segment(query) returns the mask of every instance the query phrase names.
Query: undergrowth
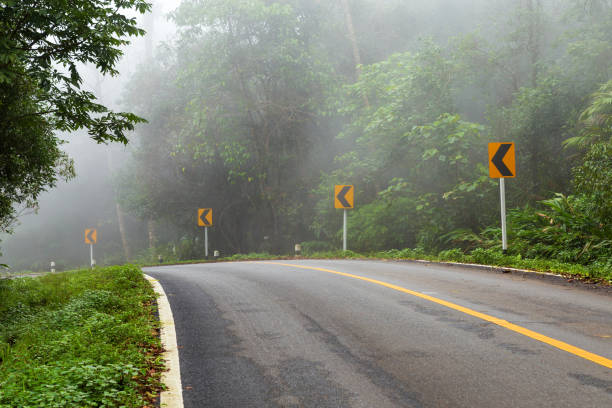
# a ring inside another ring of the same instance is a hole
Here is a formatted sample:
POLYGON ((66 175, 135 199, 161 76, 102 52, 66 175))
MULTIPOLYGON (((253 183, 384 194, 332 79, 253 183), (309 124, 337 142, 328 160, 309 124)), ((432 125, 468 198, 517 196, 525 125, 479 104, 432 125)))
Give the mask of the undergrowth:
POLYGON ((142 407, 151 404, 161 388, 160 378, 162 369, 161 346, 157 333, 157 324, 154 316, 155 294, 137 266, 116 266, 91 271, 85 270, 46 275, 41 277, 0 280, 0 407, 142 407))

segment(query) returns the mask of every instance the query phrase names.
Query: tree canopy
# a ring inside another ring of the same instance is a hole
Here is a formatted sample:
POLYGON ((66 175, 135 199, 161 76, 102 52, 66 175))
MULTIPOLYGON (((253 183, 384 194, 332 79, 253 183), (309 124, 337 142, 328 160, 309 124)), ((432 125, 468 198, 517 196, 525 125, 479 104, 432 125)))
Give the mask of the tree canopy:
MULTIPOLYGON (((487 176, 487 142, 516 142, 518 176, 506 183, 511 255, 607 265, 612 268, 610 189, 610 82, 612 78, 612 3, 608 0, 473 0, 467 6, 457 0, 414 1, 392 0, 313 1, 309 0, 186 0, 170 15, 178 30, 175 38, 159 47, 131 78, 124 95, 126 105, 151 122, 137 126, 135 142, 130 144, 132 157, 114 181, 120 206, 147 225, 149 248, 139 248, 143 258, 160 252, 166 258, 195 258, 203 253, 202 233, 194 223, 197 208, 213 208, 214 226, 209 232, 210 240, 223 254, 256 251, 287 253, 300 241, 304 248, 331 249, 340 246, 342 216, 333 207, 333 185, 354 183, 356 207, 349 214, 349 248, 365 251, 409 247, 432 253, 449 249, 499 249, 500 235, 498 182, 487 176)), ((57 83, 79 90, 72 80, 70 62, 79 53, 47 66, 65 74, 57 83)), ((41 92, 36 75, 26 77, 13 97, 41 92)), ((97 140, 118 140, 111 125, 107 133, 95 133, 100 122, 88 123, 97 140)), ((62 119, 49 112, 41 120, 71 128, 71 113, 62 119)), ((140 30, 124 28, 123 35, 140 35, 140 30)), ((133 125, 128 116, 110 117, 133 125)), ((27 108, 40 113, 39 104, 27 108)), ((106 117, 100 111, 90 119, 106 117)), ((129 2, 136 9, 144 3, 129 2)))
POLYGON ((121 47, 129 43, 128 37, 144 35, 144 31, 136 26, 136 18, 125 15, 130 9, 142 14, 149 10, 150 4, 143 0, 78 0, 67 2, 62 0, 24 1, 2 0, 0 4, 0 124, 0 227, 0 231, 8 230, 19 206, 34 207, 40 193, 55 185, 59 177, 70 178, 74 173, 71 161, 61 150, 62 139, 59 133, 85 129, 97 143, 116 142, 127 143, 127 133, 144 120, 130 112, 114 112, 98 102, 93 93, 83 87, 83 79, 79 70, 86 64, 93 65, 103 75, 117 75, 116 66, 122 54, 121 47))

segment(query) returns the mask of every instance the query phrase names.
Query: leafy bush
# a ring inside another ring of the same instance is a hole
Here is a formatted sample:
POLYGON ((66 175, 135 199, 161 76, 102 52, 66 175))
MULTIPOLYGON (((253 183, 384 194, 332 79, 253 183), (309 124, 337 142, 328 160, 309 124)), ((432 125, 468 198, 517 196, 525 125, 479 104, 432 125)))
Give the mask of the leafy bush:
POLYGON ((106 406, 110 407, 128 404, 135 406, 139 406, 139 398, 136 391, 133 387, 126 386, 133 382, 132 378, 139 374, 139 370, 131 364, 96 364, 93 360, 80 362, 76 366, 74 361, 66 360, 42 365, 37 365, 27 368, 25 372, 19 373, 11 372, 3 384, 3 388, 0 394, 0 406, 16 406, 71 407, 75 406, 86 407, 106 406))
POLYGON ((529 208, 513 210, 509 211, 509 229, 512 241, 511 252, 521 254, 528 258, 547 258, 564 262, 569 262, 587 265, 612 258, 612 231, 598 216, 589 197, 583 195, 569 196, 557 194, 554 198, 542 201, 543 210, 536 210, 529 208))
POLYGON ((492 265, 498 265, 503 264, 503 254, 499 251, 492 249, 477 248, 470 252, 470 258, 472 262, 481 264, 492 265))
POLYGON ((457 248, 446 250, 441 251, 438 255, 439 258, 447 261, 458 262, 464 262, 469 259, 470 260, 464 253, 461 249, 457 248))
MULTIPOLYGON (((608 259, 612 259, 612 222, 605 217, 597 201, 590 195, 583 194, 566 196, 557 193, 553 198, 540 201, 538 208, 529 207, 510 209, 508 213, 508 236, 509 242, 508 255, 529 259, 545 259, 567 263, 593 266, 592 270, 601 270, 609 267, 608 259)), ((466 249, 475 248, 471 255, 478 262, 493 264, 500 262, 501 246, 501 231, 499 227, 488 227, 478 233, 468 229, 459 229, 445 235, 448 243, 466 249)))
MULTIPOLYGON (((591 146, 584 159, 583 163, 574 169, 574 183, 577 191, 586 196, 591 206, 588 210, 603 223, 603 225, 608 227, 609 234, 612 226, 612 143, 608 141, 607 143, 599 143, 591 146)), ((612 123, 612 113, 608 117, 608 121, 612 123)), ((612 134, 612 129, 607 131, 612 134)), ((609 85, 612 87, 612 80, 609 85)))

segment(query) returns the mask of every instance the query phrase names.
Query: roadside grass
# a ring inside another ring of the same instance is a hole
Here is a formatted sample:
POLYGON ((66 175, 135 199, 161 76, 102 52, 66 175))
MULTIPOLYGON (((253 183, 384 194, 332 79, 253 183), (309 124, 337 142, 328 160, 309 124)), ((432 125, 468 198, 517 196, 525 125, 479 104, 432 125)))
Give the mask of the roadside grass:
POLYGON ((364 254, 359 254, 348 250, 344 255, 342 251, 320 252, 308 254, 308 258, 337 258, 350 259, 354 258, 377 259, 410 260, 415 260, 437 262, 450 262, 522 269, 537 272, 543 272, 559 274, 571 278, 595 283, 608 284, 612 283, 612 267, 608 265, 597 264, 588 266, 547 259, 538 259, 524 258, 520 255, 503 254, 500 250, 477 248, 466 254, 460 249, 445 250, 435 254, 429 254, 420 248, 414 249, 407 248, 402 250, 395 249, 364 254))
POLYGON ((435 254, 430 254, 419 248, 415 249, 408 248, 400 250, 396 249, 367 253, 359 253, 348 250, 319 251, 305 252, 301 256, 287 255, 273 255, 264 253, 237 254, 227 257, 215 259, 190 260, 149 264, 144 266, 149 266, 232 261, 267 260, 283 260, 307 258, 312 259, 341 259, 416 260, 436 262, 451 262, 521 269, 537 272, 545 272, 559 274, 571 279, 575 279, 593 283, 612 285, 612 263, 596 263, 592 265, 586 265, 563 262, 557 260, 524 258, 520 255, 503 254, 500 250, 477 248, 468 253, 458 249, 445 250, 435 254))
POLYGON ((151 407, 162 386, 160 381, 163 364, 156 316, 155 293, 138 267, 129 265, 103 268, 92 271, 82 270, 50 274, 35 278, 0 279, 0 408, 37 406, 54 407, 151 407))
POLYGON ((543 272, 559 274, 569 278, 578 279, 594 283, 612 284, 612 268, 606 265, 597 264, 589 266, 578 264, 563 262, 557 260, 524 258, 520 255, 504 254, 496 249, 487 249, 477 248, 467 254, 458 249, 445 250, 435 255, 425 254, 422 250, 416 249, 392 250, 379 252, 371 256, 384 259, 397 259, 424 260, 436 262, 452 262, 483 265, 521 269, 537 272, 543 272))

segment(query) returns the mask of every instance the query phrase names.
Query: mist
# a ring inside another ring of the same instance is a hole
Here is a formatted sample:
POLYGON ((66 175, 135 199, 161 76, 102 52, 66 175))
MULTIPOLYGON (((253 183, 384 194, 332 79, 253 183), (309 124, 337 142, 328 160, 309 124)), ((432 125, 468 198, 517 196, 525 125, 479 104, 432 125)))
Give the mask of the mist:
MULTIPOLYGON (((52 261, 56 263, 58 269, 63 269, 89 265, 89 247, 84 242, 84 229, 93 227, 99 229, 101 239, 95 254, 98 264, 112 264, 122 261, 120 237, 117 224, 116 201, 113 185, 113 176, 130 157, 129 147, 118 144, 98 144, 89 138, 85 131, 63 134, 61 138, 66 141, 62 148, 75 162, 76 177, 68 181, 60 181, 56 187, 42 194, 39 199, 37 208, 23 208, 11 234, 0 234, 0 263, 5 263, 15 270, 48 270, 52 261)), ((130 45, 123 48, 124 55, 118 66, 119 76, 103 76, 90 66, 81 66, 80 70, 83 75, 84 88, 94 93, 99 101, 111 109, 120 110, 130 110, 121 101, 124 87, 138 67, 153 48, 172 39, 176 28, 167 16, 180 2, 164 0, 156 2, 148 15, 139 17, 140 25, 147 30, 146 36, 134 39, 130 45)), ((141 234, 138 221, 126 216, 135 242, 141 234)))
POLYGON ((120 111, 130 111, 148 120, 131 135, 129 145, 98 145, 83 133, 64 135, 64 149, 75 161, 77 177, 41 195, 38 208, 22 215, 12 234, 1 235, 1 261, 16 270, 47 270, 52 260, 59 270, 89 265, 89 247, 84 242, 85 228, 99 229, 93 256, 99 265, 203 258, 203 229, 197 225, 197 208, 213 208, 213 226, 209 228, 210 248, 226 255, 251 252, 290 253, 298 242, 312 251, 337 249, 340 244, 341 214, 333 208, 333 185, 355 184, 356 208, 349 216, 351 249, 369 251, 417 246, 434 252, 451 247, 449 234, 460 231, 476 234, 498 224, 496 184, 486 177, 486 143, 493 141, 517 141, 521 177, 509 186, 509 206, 532 206, 556 193, 576 193, 572 169, 580 165, 584 151, 563 148, 563 141, 578 134, 579 117, 595 91, 612 78, 611 3, 564 0, 353 0, 349 1, 263 0, 252 2, 236 0, 155 1, 152 13, 141 18, 141 26, 149 33, 126 47, 117 78, 102 77, 91 67, 82 67, 87 85, 105 105, 120 111))

